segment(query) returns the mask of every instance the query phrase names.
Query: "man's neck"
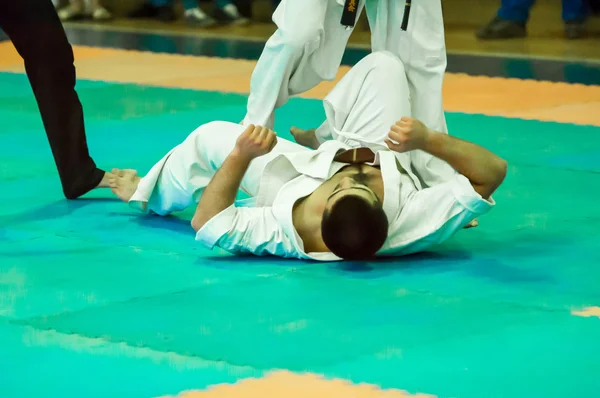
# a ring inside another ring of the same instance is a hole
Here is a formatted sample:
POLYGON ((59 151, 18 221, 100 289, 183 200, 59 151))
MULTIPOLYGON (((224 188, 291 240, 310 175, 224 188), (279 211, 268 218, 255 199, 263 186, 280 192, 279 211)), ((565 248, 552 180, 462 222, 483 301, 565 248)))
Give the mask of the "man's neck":
POLYGON ((293 209, 293 221, 294 227, 303 242, 304 250, 306 253, 313 252, 329 252, 321 237, 321 224, 322 212, 315 211, 308 206, 308 197, 299 200, 295 205, 293 209))

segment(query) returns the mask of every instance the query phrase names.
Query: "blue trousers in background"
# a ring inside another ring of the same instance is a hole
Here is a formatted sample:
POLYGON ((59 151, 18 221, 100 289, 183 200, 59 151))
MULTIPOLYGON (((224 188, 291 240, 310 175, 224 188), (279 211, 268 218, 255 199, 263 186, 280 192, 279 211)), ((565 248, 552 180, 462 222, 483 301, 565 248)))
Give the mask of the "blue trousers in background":
MULTIPOLYGON (((529 18, 529 13, 535 2, 535 0, 502 0, 501 8, 498 12, 498 16, 500 19, 526 23, 529 18)), ((588 0, 562 0, 562 15, 563 21, 568 21, 583 22, 589 14, 589 7, 588 0)))

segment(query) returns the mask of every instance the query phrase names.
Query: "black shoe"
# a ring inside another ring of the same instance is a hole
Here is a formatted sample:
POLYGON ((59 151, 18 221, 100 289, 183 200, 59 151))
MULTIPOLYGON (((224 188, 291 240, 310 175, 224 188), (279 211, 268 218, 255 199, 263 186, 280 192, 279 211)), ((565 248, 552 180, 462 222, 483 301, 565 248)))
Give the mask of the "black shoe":
POLYGON ((496 17, 487 25, 479 29, 476 33, 476 37, 482 40, 495 40, 499 39, 522 38, 527 36, 526 26, 525 23, 521 23, 513 21, 504 20, 496 17))
POLYGON ((252 16, 253 0, 233 0, 232 3, 237 7, 238 11, 242 16, 251 20, 252 16))
POLYGON ((156 18, 163 22, 171 22, 176 20, 176 16, 174 10, 172 6, 160 6, 162 7, 157 7, 157 14, 156 18))
POLYGON ((223 24, 240 25, 245 25, 250 23, 250 20, 242 15, 241 15, 236 6, 232 4, 229 4, 221 8, 217 7, 214 12, 215 19, 219 22, 223 24))
POLYGON ((565 21, 565 37, 570 40, 578 39, 585 36, 585 26, 582 22, 569 21, 565 21))
POLYGON ((127 14, 127 17, 132 19, 143 18, 156 18, 158 14, 158 9, 150 4, 145 3, 127 14))
POLYGON ((198 7, 190 10, 185 10, 184 17, 188 25, 203 28, 210 27, 216 24, 216 21, 211 17, 206 14, 198 7))

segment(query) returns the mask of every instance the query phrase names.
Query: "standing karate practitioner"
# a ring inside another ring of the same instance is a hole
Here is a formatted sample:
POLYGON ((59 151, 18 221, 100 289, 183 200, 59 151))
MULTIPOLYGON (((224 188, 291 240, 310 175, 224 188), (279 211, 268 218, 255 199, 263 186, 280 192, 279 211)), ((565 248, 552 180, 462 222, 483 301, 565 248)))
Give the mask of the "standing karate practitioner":
MULTIPOLYGON (((410 116, 421 121, 430 128, 444 133, 448 133, 442 103, 442 87, 446 64, 445 38, 441 0, 414 0, 408 7, 405 0, 283 0, 273 15, 273 20, 278 28, 267 42, 252 75, 247 111, 243 124, 254 124, 274 128, 274 110, 287 102, 290 96, 305 92, 326 80, 333 80, 339 68, 348 39, 354 28, 354 24, 365 6, 372 34, 372 52, 389 51, 398 57, 404 64, 410 92, 411 112, 410 116)), ((451 179, 455 173, 447 163, 418 150, 410 154, 412 162, 428 187, 451 179)))
POLYGON ((108 174, 99 169, 89 154, 84 126, 83 109, 75 90, 76 76, 73 51, 51 0, 0 0, 0 27, 8 36, 24 61, 27 75, 34 93, 59 174, 64 195, 69 199, 74 199, 95 188, 108 186, 108 174))

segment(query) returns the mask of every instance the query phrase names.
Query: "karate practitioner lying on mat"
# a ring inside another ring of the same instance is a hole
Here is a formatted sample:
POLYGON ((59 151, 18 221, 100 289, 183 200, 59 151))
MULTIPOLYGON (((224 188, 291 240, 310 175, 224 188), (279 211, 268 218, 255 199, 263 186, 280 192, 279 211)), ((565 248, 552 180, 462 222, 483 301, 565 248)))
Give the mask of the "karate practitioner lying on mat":
POLYGON ((366 259, 375 255, 396 256, 424 250, 447 239, 474 219, 490 210, 495 205, 491 195, 505 178, 506 162, 490 152, 478 146, 429 129, 419 121, 411 118, 408 83, 402 62, 391 53, 379 52, 365 57, 341 80, 324 101, 327 119, 316 135, 320 145, 316 151, 284 139, 277 139, 272 131, 260 126, 245 126, 228 122, 213 122, 200 126, 184 142, 173 149, 141 179, 131 170, 113 170, 118 175, 111 182, 115 195, 142 211, 165 215, 199 203, 191 224, 197 232, 196 239, 211 248, 217 246, 234 253, 271 254, 284 257, 330 261, 344 259, 366 259), (415 150, 422 150, 447 162, 456 170, 447 182, 425 188, 412 160, 415 150), (239 188, 253 197, 243 207, 233 203, 239 188))
MULTIPOLYGON (((408 90, 405 94, 411 99, 412 117, 422 122, 429 128, 442 133, 448 133, 442 103, 442 89, 446 63, 445 34, 441 0, 282 0, 272 16, 278 28, 267 42, 253 72, 246 115, 242 123, 259 125, 274 129, 274 110, 287 102, 290 96, 300 94, 309 90, 325 80, 333 80, 337 73, 350 35, 359 16, 365 7, 371 31, 371 47, 373 52, 388 51, 397 56, 404 64, 408 90)), ((453 179, 453 170, 444 162, 418 149, 412 159, 413 164, 420 169, 420 176, 425 187, 453 179)))

